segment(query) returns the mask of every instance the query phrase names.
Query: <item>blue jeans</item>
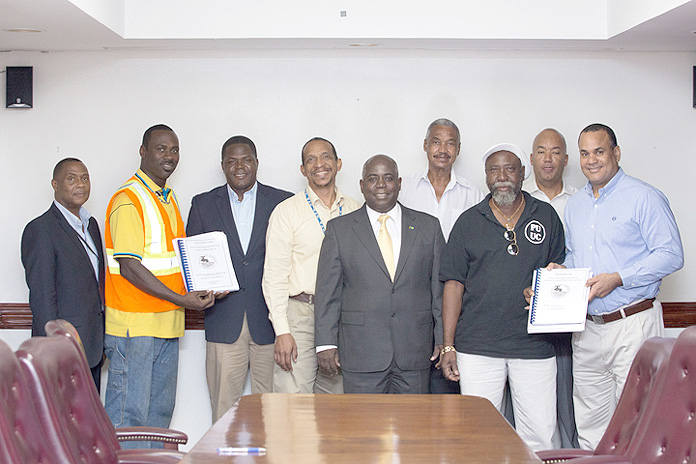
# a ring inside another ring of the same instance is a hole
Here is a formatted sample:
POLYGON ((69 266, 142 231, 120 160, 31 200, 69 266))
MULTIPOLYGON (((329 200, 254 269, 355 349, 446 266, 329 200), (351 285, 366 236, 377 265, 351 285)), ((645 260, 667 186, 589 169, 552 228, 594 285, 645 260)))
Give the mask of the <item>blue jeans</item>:
MULTIPOLYGON (((169 427, 175 404, 178 365, 179 345, 179 338, 167 339, 151 337, 120 337, 105 335, 104 347, 106 356, 110 359, 106 392, 105 409, 115 427, 142 426, 169 427)), ((161 443, 137 442, 121 442, 123 448, 141 448, 162 447, 161 443)))

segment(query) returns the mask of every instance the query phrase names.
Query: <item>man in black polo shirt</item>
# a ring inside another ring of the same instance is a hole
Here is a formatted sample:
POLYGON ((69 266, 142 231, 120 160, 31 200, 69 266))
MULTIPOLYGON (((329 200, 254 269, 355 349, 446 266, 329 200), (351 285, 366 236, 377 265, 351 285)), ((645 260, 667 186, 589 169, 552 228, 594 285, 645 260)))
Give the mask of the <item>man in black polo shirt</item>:
POLYGON ((553 447, 551 441, 556 425, 556 365, 553 346, 545 335, 528 335, 527 330, 527 311, 523 291, 531 283, 533 271, 552 262, 562 263, 565 255, 563 225, 550 204, 538 201, 522 190, 522 183, 531 171, 528 158, 520 148, 511 144, 500 144, 489 149, 483 157, 487 185, 491 193, 479 204, 464 212, 455 223, 442 258, 440 278, 444 283, 443 309, 444 347, 442 351, 442 369, 446 378, 460 382, 460 393, 488 398, 500 411, 506 380, 509 380, 518 434, 535 450, 553 447))

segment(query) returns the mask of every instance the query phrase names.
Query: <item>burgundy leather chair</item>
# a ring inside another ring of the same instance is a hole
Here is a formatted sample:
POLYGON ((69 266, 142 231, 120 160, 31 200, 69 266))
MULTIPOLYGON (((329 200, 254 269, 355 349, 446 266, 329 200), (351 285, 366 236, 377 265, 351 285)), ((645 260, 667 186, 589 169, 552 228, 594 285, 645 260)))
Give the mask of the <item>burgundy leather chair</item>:
MULTIPOLYGON (((188 436, 183 432, 177 430, 154 427, 146 427, 140 426, 122 427, 115 430, 106 412, 102 406, 100 398, 95 386, 89 389, 99 417, 103 427, 113 433, 118 441, 151 441, 162 442, 165 449, 170 449, 177 450, 180 444, 186 444, 188 440, 188 436)), ((89 373, 89 369, 84 350, 77 331, 71 323, 61 319, 48 321, 45 326, 46 334, 51 337, 63 337, 69 339, 78 350, 85 368, 89 373)))
POLYGON ((70 456, 69 460, 57 462, 93 464, 177 463, 184 457, 183 453, 171 450, 121 450, 112 427, 105 427, 103 407, 99 401, 95 401, 96 391, 91 374, 87 368, 85 359, 73 342, 66 337, 34 337, 22 343, 16 355, 44 429, 53 429, 67 445, 67 452, 70 456))
POLYGON ((38 413, 30 396, 30 391, 14 352, 0 339, 0 462, 9 464, 32 463, 64 463, 71 462, 71 458, 66 452, 67 445, 53 427, 45 428, 39 419, 38 413))
POLYGON ((537 454, 545 463, 556 463, 584 456, 611 455, 622 455, 628 448, 653 387, 655 386, 656 380, 664 371, 666 363, 675 343, 675 339, 654 337, 645 341, 636 355, 630 369, 620 398, 611 420, 595 451, 574 449, 540 450, 537 454))
POLYGON ((632 464, 669 464, 690 462, 692 456, 696 457, 696 326, 691 326, 683 331, 676 340, 672 351, 651 392, 632 439, 625 453, 619 455, 586 457, 573 460, 573 464, 625 463, 632 464))

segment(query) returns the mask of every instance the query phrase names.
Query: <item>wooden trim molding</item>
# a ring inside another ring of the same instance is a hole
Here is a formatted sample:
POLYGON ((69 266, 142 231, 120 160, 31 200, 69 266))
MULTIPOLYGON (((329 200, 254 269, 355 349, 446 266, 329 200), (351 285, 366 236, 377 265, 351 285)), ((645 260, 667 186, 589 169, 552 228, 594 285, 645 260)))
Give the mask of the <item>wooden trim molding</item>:
MULTIPOLYGON (((692 325, 696 325, 696 302, 662 302, 665 327, 670 328, 684 328, 692 325)), ((0 329, 31 329, 32 319, 31 312, 27 303, 0 303, 0 329)), ((204 330, 204 311, 186 309, 186 313, 185 326, 187 330, 204 330)))
MULTIPOLYGON (((28 303, 0 303, 0 329, 31 329, 32 325, 32 315, 28 303)), ((204 330, 204 311, 186 309, 185 322, 185 328, 188 330, 204 330)))

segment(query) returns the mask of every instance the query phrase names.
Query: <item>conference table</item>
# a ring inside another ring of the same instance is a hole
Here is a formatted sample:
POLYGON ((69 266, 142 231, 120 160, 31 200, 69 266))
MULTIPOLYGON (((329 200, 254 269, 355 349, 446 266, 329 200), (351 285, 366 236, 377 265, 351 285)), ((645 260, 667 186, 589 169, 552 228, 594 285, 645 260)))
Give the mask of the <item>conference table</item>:
POLYGON ((352 463, 497 463, 520 464, 541 462, 490 402, 482 398, 462 395, 428 395, 286 394, 272 393, 245 396, 212 426, 180 463, 184 464, 205 463, 299 463, 303 464, 322 463, 329 464, 352 463), (267 454, 238 456, 217 455, 220 447, 264 447, 267 454))

